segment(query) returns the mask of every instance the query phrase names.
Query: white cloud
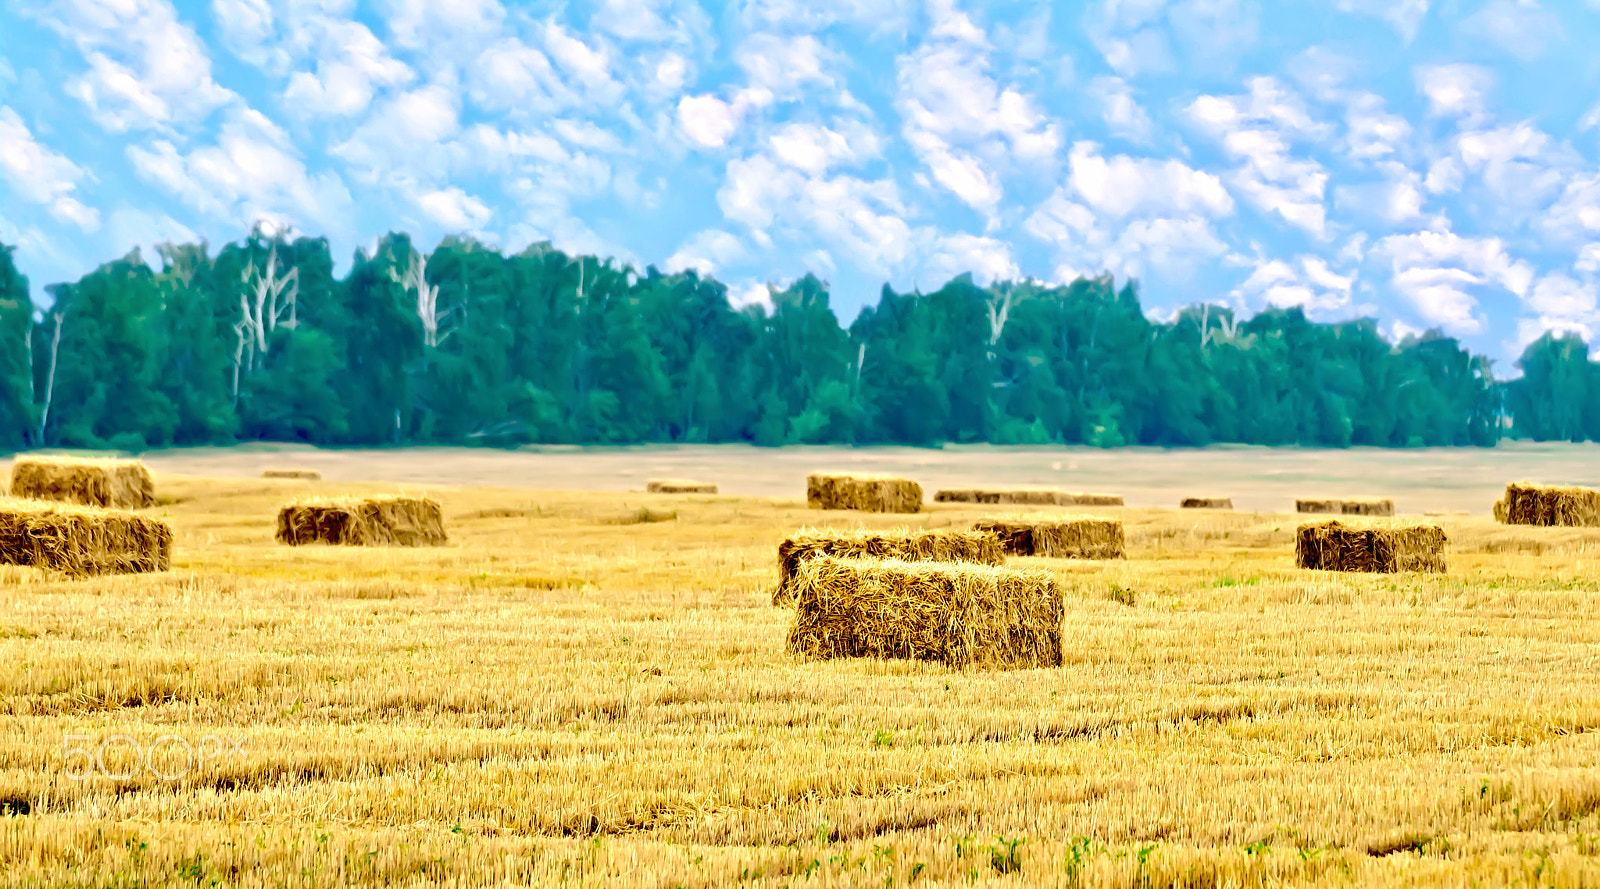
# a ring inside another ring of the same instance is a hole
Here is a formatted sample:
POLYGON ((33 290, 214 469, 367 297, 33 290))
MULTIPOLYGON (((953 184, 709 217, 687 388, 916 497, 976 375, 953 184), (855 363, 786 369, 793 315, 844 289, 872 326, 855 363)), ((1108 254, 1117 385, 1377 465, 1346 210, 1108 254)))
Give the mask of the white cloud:
POLYGON ((1505 208, 1516 206, 1528 210, 1543 206, 1561 190, 1564 182, 1582 161, 1557 148, 1550 137, 1528 122, 1510 126, 1463 132, 1455 138, 1456 153, 1466 171, 1479 174, 1484 184, 1505 208))
POLYGON ((493 215, 491 209, 480 200, 455 186, 443 189, 423 192, 417 196, 416 203, 434 221, 448 231, 460 231, 481 229, 493 215))
POLYGON ((185 154, 171 140, 156 140, 147 147, 129 145, 126 153, 139 174, 201 212, 245 226, 264 216, 285 217, 303 228, 345 232, 353 199, 339 177, 331 171, 310 175, 285 132, 257 111, 235 107, 228 111, 215 144, 199 147, 185 154))
POLYGON ((1162 161, 1118 155, 1107 159, 1098 153, 1099 146, 1091 142, 1079 142, 1072 147, 1069 160, 1071 185, 1087 204, 1106 215, 1119 218, 1139 213, 1155 215, 1198 213, 1211 216, 1223 216, 1233 212, 1234 205, 1222 183, 1215 175, 1191 168, 1176 159, 1162 161))
POLYGON ((1388 112, 1383 99, 1375 94, 1362 93, 1352 97, 1344 117, 1348 128, 1345 142, 1349 156, 1360 159, 1380 159, 1394 154, 1411 135, 1411 125, 1403 118, 1388 112))
POLYGON ((1415 38, 1431 5, 1431 0, 1337 0, 1336 8, 1346 13, 1363 13, 1384 18, 1408 44, 1415 38))
POLYGON ((1152 123, 1148 115, 1134 98, 1130 86, 1119 77, 1101 77, 1094 80, 1090 86, 1090 91, 1100 102, 1102 116, 1112 133, 1136 141, 1148 141, 1152 130, 1152 123))
POLYGON ((155 248, 162 243, 180 244, 198 243, 203 237, 165 213, 153 212, 124 205, 112 210, 108 215, 107 233, 114 250, 120 255, 136 246, 142 249, 144 258, 154 269, 159 270, 160 260, 155 248))
POLYGON ((0 104, 0 177, 8 184, 10 193, 25 200, 45 207, 52 216, 87 231, 95 230, 99 225, 99 212, 85 205, 74 196, 79 181, 90 175, 66 157, 39 143, 18 114, 11 108, 0 104))
POLYGON ((817 32, 836 24, 867 25, 877 34, 903 33, 908 27, 913 16, 922 4, 911 0, 747 0, 739 6, 740 17, 747 26, 781 28, 797 31, 817 32))
POLYGON ((739 127, 745 110, 743 106, 735 102, 728 102, 709 94, 682 96, 677 107, 677 120, 680 130, 693 144, 706 148, 716 148, 725 145, 739 127))
POLYGON ((319 33, 318 51, 314 71, 297 71, 291 75, 284 96, 285 108, 308 115, 349 116, 365 111, 380 88, 399 85, 410 81, 414 75, 408 66, 392 57, 385 46, 362 23, 331 18, 318 18, 313 26, 319 33))
POLYGON ((237 98, 234 93, 218 85, 212 76, 211 61, 205 46, 192 29, 178 20, 174 7, 166 0, 62 0, 44 7, 40 20, 76 45, 89 64, 88 71, 68 81, 64 91, 83 102, 94 119, 105 129, 116 132, 137 129, 157 128, 204 119, 213 111, 237 98))
POLYGON ((1492 0, 1488 4, 1468 18, 1460 25, 1463 31, 1491 42, 1525 62, 1539 57, 1551 37, 1561 35, 1563 27, 1561 22, 1542 8, 1536 0, 1492 0))
POLYGON ((1329 176, 1321 164, 1312 159, 1294 156, 1291 152, 1292 141, 1325 141, 1332 129, 1312 119, 1301 100, 1271 77, 1255 77, 1248 80, 1249 96, 1201 95, 1186 108, 1190 120, 1219 141, 1230 156, 1242 164, 1228 176, 1229 184, 1263 212, 1276 213, 1290 223, 1320 237, 1326 233, 1325 189, 1329 176))
POLYGON ((662 270, 670 274, 687 269, 693 269, 703 276, 711 275, 723 268, 746 257, 748 252, 737 237, 721 229, 708 229, 695 234, 665 261, 662 270))
POLYGON ((1436 116, 1464 118, 1471 120, 1479 119, 1487 113, 1487 94, 1493 84, 1493 76, 1488 70, 1474 65, 1457 63, 1453 64, 1418 66, 1414 73, 1417 86, 1429 103, 1429 114, 1436 116))
POLYGON ((1424 184, 1421 176, 1398 162, 1388 161, 1377 165, 1378 170, 1385 174, 1382 180, 1370 183, 1341 186, 1335 189, 1338 206, 1393 226, 1423 220, 1424 196, 1424 184))
POLYGON ((837 67, 835 57, 811 34, 785 38, 772 34, 756 34, 745 40, 735 53, 736 62, 745 71, 751 87, 765 90, 779 98, 795 98, 801 96, 806 88, 813 84, 828 86, 836 85, 830 69, 837 67))
POLYGON ((934 236, 927 254, 920 263, 919 276, 941 285, 960 274, 970 272, 978 286, 984 286, 996 280, 1015 280, 1021 276, 1009 243, 993 238, 957 233, 934 236))
POLYGON ((469 75, 469 94, 475 105, 492 110, 526 110, 538 113, 550 113, 573 107, 581 101, 580 95, 558 74, 545 53, 513 37, 490 44, 473 62, 469 75))
POLYGON ((1337 275, 1321 257, 1302 255, 1293 263, 1277 259, 1260 259, 1247 279, 1230 294, 1235 305, 1253 307, 1273 306, 1283 308, 1299 306, 1314 318, 1329 318, 1349 307, 1355 275, 1337 275))
POLYGON ((768 138, 768 145, 774 157, 811 175, 820 175, 835 166, 856 164, 879 155, 881 142, 876 132, 866 125, 851 121, 840 121, 839 129, 803 123, 790 123, 781 127, 768 138))
POLYGON ((329 153, 346 161, 359 178, 372 182, 396 174, 407 177, 442 176, 449 164, 450 151, 443 141, 458 133, 459 123, 454 93, 440 85, 432 85, 395 95, 384 102, 345 141, 331 146, 329 153))
POLYGON ((388 28, 394 41, 401 46, 438 51, 440 43, 461 41, 468 42, 480 41, 500 33, 506 12, 497 0, 381 0, 380 6, 385 10, 388 28))
POLYGON ((572 77, 585 86, 590 96, 616 98, 620 96, 621 87, 611 76, 612 61, 609 53, 603 45, 595 47, 573 36, 564 28, 553 22, 548 22, 544 28, 545 48, 551 58, 572 77))
POLYGON ((1483 319, 1476 314, 1477 300, 1470 291, 1494 284, 1520 298, 1527 293, 1535 274, 1531 264, 1511 257, 1499 238, 1467 238, 1448 232, 1423 231, 1411 234, 1390 236, 1380 240, 1374 249, 1390 259, 1393 287, 1408 299, 1426 323, 1439 325, 1452 334, 1475 334, 1483 331, 1483 319))

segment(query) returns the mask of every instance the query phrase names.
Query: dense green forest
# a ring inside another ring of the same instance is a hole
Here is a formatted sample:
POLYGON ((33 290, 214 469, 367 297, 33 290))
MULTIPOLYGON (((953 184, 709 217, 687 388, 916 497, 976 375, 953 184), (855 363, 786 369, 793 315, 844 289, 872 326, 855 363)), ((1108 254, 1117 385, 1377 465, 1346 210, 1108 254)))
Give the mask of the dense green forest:
POLYGON ((207 245, 162 245, 158 273, 135 251, 72 283, 52 285, 36 304, 8 249, 0 245, 0 447, 106 447, 125 450, 245 440, 294 440, 334 445, 695 442, 936 444, 950 442, 1202 445, 1213 442, 1347 446, 1491 445, 1505 433, 1542 440, 1600 439, 1600 373, 1580 338, 1547 335, 1527 348, 1516 381, 1497 382, 1489 362, 1436 332, 1390 344, 1370 320, 1318 325, 1293 308, 1238 319, 1230 309, 1197 303, 1163 324, 1142 314, 1136 285, 1101 277, 1050 288, 1031 281, 977 285, 964 274, 931 293, 883 293, 846 328, 830 309, 828 285, 809 275, 771 294, 771 307, 731 308, 724 284, 691 272, 667 275, 536 244, 510 257, 471 239, 449 238, 424 257, 404 234, 390 234, 338 280, 327 240, 269 235, 260 227, 213 256, 207 245))

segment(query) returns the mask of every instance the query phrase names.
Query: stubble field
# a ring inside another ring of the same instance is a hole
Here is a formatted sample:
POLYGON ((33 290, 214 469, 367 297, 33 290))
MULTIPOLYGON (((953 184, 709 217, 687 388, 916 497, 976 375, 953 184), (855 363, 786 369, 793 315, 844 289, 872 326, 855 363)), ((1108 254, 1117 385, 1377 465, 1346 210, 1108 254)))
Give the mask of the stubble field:
POLYGON ((1057 573, 1067 592, 1063 668, 963 673, 914 662, 799 662, 782 648, 792 612, 769 604, 777 542, 800 527, 964 527, 1003 508, 934 504, 910 518, 808 510, 799 496, 672 496, 435 486, 452 539, 439 549, 285 548, 271 542, 275 509, 296 494, 422 490, 389 484, 275 482, 157 475, 178 542, 169 574, 76 581, 0 568, 0 885, 314 885, 855 886, 1600 885, 1600 531, 1496 526, 1486 513, 1436 517, 1451 539, 1448 575, 1338 576, 1293 567, 1294 515, 1143 508, 1082 510, 1125 520, 1130 558, 1115 562, 1013 559, 1057 573))

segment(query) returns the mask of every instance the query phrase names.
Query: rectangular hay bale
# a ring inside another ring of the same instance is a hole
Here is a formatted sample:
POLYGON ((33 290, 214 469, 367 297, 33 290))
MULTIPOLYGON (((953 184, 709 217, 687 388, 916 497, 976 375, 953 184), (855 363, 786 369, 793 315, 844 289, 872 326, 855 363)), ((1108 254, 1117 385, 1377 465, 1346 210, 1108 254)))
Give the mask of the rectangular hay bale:
POLYGON ((920 484, 912 480, 889 475, 850 473, 813 473, 807 476, 807 499, 809 508, 842 509, 889 513, 916 513, 922 509, 923 491, 920 484))
POLYGON ((1234 508, 1231 498, 1227 497, 1185 497, 1180 502, 1180 508, 1187 509, 1209 509, 1230 510, 1234 508))
POLYGON ((1447 570, 1445 547, 1447 539, 1442 529, 1435 525, 1408 525, 1396 523, 1377 523, 1349 525, 1334 520, 1323 522, 1302 524, 1297 529, 1296 556, 1298 567, 1316 570, 1383 573, 1412 572, 1442 573, 1447 570))
POLYGON ((7 499, 0 502, 0 562, 55 571, 77 576, 168 571, 171 566, 172 531, 165 522, 131 512, 36 500, 7 499))
POLYGON ((1394 503, 1392 499, 1386 498, 1359 498, 1340 500, 1340 512, 1344 515, 1375 516, 1392 517, 1395 513, 1394 503))
POLYGON ((935 502, 976 503, 982 502, 980 498, 983 492, 976 489, 941 489, 936 491, 933 498, 935 502))
POLYGON ((687 479, 657 479, 647 481, 647 493, 710 494, 718 494, 718 485, 687 479))
POLYGON ((1342 514, 1342 501, 1334 499, 1296 499, 1296 513, 1317 514, 1342 514))
POLYGON ((321 479, 320 472, 315 470, 301 469, 267 469, 262 472, 262 477, 270 479, 305 480, 315 481, 321 479))
POLYGON ((429 498, 403 497, 308 499, 286 505, 279 511, 276 538, 279 542, 290 545, 321 543, 340 545, 379 546, 389 545, 402 546, 440 545, 447 542, 440 504, 429 498))
POLYGON ((1059 558, 1118 559, 1125 557, 1125 537, 1122 521, 1088 516, 1051 516, 1034 517, 1027 516, 985 519, 974 524, 974 530, 994 534, 1000 539, 1003 550, 1011 555, 1059 558))
POLYGON ((796 577, 796 617, 787 639, 787 650, 808 659, 849 657, 904 658, 939 662, 951 667, 1024 668, 1059 666, 1062 662, 1063 594, 1056 580, 1046 572, 1015 570, 985 565, 821 556, 804 561, 796 577))
POLYGON ((781 542, 777 550, 779 581, 772 598, 773 605, 786 605, 794 600, 794 578, 802 562, 818 556, 891 558, 907 562, 926 561, 959 562, 995 565, 1003 564, 1005 557, 1000 541, 992 534, 951 529, 933 530, 900 529, 888 531, 862 530, 838 532, 834 531, 803 529, 795 535, 781 542))
POLYGON ((1066 492, 1058 492, 1055 501, 1056 505, 1081 506, 1125 506, 1124 497, 1120 495, 1100 493, 1066 492))
POLYGON ((44 501, 72 503, 111 509, 140 509, 155 505, 154 485, 147 468, 137 460, 99 459, 53 456, 18 456, 13 463, 10 493, 15 497, 44 501))
POLYGON ((1573 486, 1553 486, 1524 483, 1508 484, 1503 501, 1506 524, 1546 526, 1600 527, 1600 490, 1573 486))

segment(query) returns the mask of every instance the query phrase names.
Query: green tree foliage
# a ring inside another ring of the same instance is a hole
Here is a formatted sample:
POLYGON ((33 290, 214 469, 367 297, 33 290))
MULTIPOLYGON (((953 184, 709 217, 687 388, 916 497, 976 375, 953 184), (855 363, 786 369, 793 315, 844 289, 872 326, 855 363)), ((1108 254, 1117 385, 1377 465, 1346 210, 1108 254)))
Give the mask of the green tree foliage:
POLYGON ((981 286, 963 274, 930 293, 884 291, 846 329, 832 310, 828 284, 810 274, 768 294, 768 304, 734 309, 723 283, 690 271, 669 275, 535 244, 512 256, 464 236, 448 238, 426 255, 403 233, 390 233, 338 279, 327 240, 259 227, 213 256, 205 243, 160 246, 157 272, 136 251, 70 284, 51 286, 46 303, 36 307, 6 248, 0 246, 0 446, 144 447, 263 439, 361 445, 400 443, 594 443, 747 441, 757 443, 968 443, 1198 446, 1213 442, 1347 446, 1492 445, 1504 431, 1541 440, 1600 439, 1600 372, 1577 337, 1548 335, 1529 346, 1510 385, 1495 380, 1489 363, 1435 330, 1391 345, 1370 320, 1319 325, 1296 309, 1274 309, 1243 319, 1228 308, 1198 303, 1159 323, 1144 315, 1136 285, 1102 276, 1050 287, 1031 280, 981 286))

